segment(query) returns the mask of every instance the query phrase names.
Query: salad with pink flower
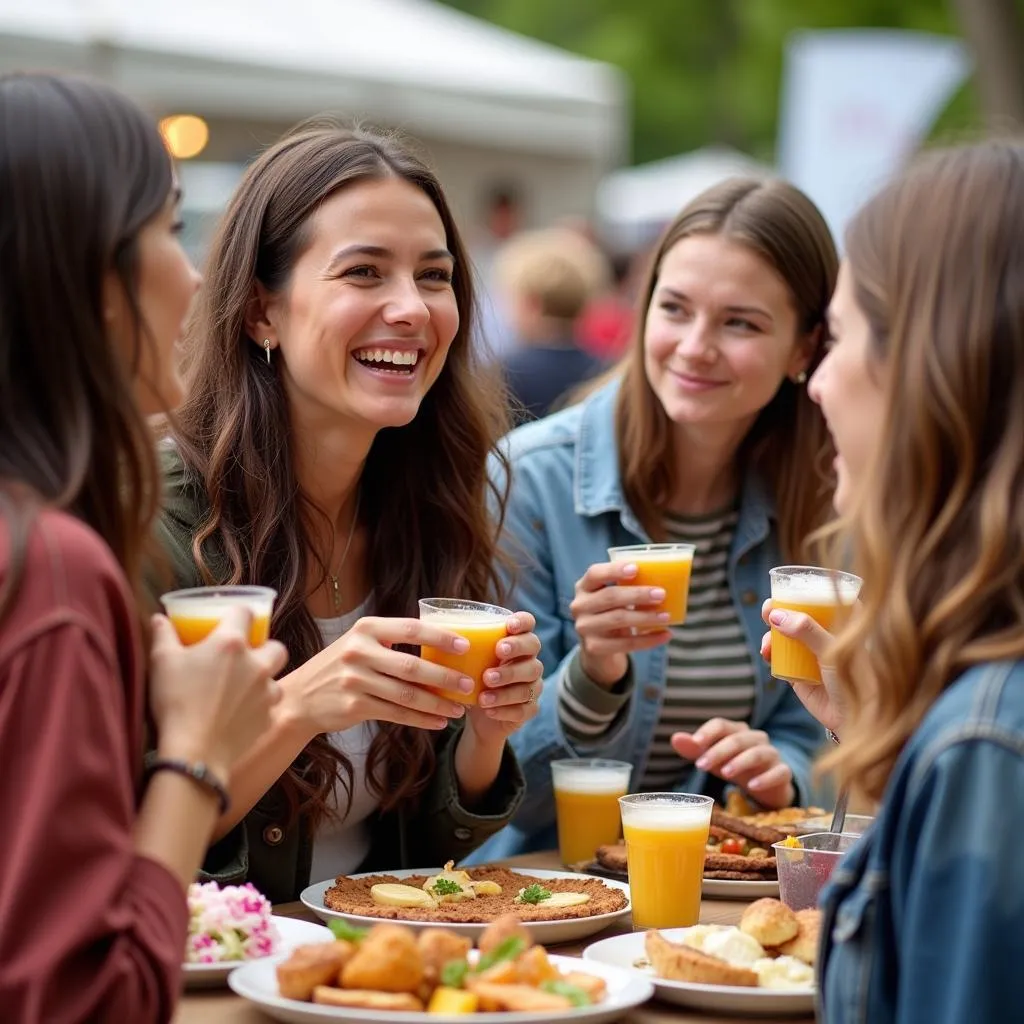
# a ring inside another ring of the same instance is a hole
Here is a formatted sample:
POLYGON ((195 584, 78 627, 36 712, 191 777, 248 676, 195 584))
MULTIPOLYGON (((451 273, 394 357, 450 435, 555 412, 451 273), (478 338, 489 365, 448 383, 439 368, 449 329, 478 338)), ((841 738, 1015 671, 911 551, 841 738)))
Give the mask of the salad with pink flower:
POLYGON ((184 962, 194 964, 206 964, 262 958, 274 953, 280 940, 271 918, 271 904, 252 884, 220 887, 216 882, 190 884, 187 897, 190 917, 184 962))

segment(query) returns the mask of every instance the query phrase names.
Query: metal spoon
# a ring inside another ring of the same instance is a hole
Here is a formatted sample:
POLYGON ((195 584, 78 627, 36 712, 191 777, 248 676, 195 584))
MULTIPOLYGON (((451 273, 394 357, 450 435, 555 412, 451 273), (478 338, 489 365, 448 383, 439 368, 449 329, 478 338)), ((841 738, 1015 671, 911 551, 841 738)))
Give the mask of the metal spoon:
POLYGON ((829 830, 830 833, 841 833, 844 827, 848 801, 849 797, 849 788, 843 788, 839 793, 836 803, 834 812, 829 830))

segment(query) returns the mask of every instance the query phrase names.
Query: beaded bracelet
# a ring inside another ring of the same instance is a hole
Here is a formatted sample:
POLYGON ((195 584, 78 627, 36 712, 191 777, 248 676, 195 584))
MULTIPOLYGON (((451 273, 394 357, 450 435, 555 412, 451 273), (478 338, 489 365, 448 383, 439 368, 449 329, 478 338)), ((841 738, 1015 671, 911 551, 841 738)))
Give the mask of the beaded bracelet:
POLYGON ((153 758, 147 762, 145 773, 147 780, 157 771, 169 771, 189 778, 202 787, 216 796, 219 806, 219 812, 222 816, 229 809, 230 801, 227 789, 212 771, 202 762, 191 763, 183 760, 164 758, 153 758))

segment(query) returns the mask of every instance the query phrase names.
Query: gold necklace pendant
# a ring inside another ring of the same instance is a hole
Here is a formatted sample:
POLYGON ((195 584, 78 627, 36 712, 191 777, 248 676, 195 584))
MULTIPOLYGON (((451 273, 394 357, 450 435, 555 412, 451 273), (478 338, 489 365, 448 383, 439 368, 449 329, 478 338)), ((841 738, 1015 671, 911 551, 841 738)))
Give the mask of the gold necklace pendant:
POLYGON ((335 614, 340 613, 341 603, 341 595, 340 591, 339 580, 337 575, 329 574, 329 579, 332 590, 332 597, 335 614))

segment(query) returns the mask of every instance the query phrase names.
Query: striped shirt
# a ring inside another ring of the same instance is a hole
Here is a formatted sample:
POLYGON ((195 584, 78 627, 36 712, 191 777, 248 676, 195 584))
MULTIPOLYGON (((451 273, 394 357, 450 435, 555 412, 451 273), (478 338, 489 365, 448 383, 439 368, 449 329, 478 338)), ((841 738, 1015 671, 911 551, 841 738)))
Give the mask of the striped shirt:
MULTIPOLYGON (((727 578, 728 559, 738 519, 737 510, 696 517, 664 515, 668 540, 696 545, 690 586, 687 619, 682 625, 670 627, 664 695, 641 788, 648 791, 671 787, 691 770, 691 763, 680 758, 671 747, 670 738, 675 731, 692 732, 713 716, 746 722, 753 708, 756 677, 755 668, 738 613, 732 601, 727 578)), ((570 670, 559 681, 559 715, 565 733, 579 745, 598 747, 626 710, 623 696, 602 689, 570 670)))

